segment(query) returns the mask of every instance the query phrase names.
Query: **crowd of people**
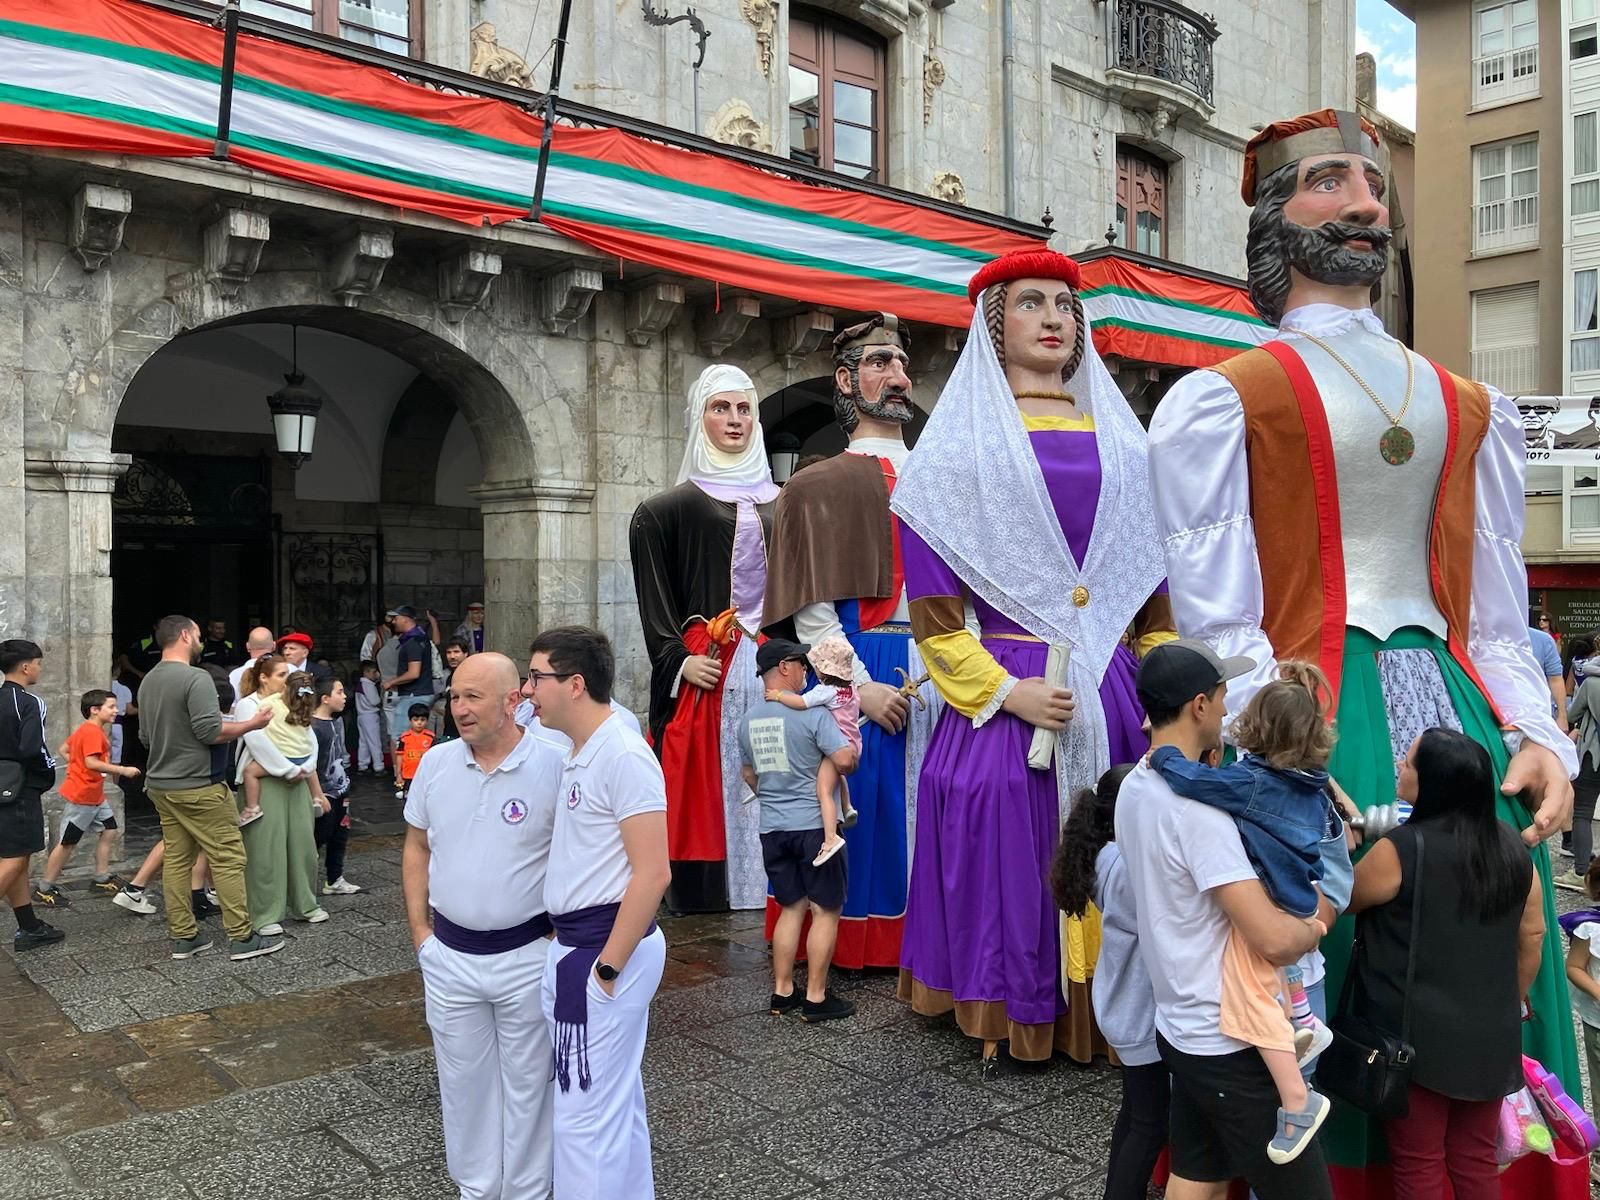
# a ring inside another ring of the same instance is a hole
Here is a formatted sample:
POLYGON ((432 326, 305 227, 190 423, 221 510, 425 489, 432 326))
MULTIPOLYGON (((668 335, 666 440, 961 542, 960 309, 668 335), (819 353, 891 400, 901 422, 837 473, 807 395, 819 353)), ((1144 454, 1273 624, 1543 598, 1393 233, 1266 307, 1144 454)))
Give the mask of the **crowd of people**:
MULTIPOLYGON (((445 640, 434 617, 401 605, 369 636, 355 690, 358 770, 389 770, 406 819, 402 882, 438 1065, 448 1166, 464 1200, 653 1196, 641 1059, 666 950, 656 914, 764 908, 772 953, 771 1015, 818 1024, 854 1015, 828 981, 833 967, 896 969, 899 995, 917 1014, 955 1018, 988 1077, 1015 1061, 1112 1058, 1124 1079, 1104 1190, 1108 1200, 1143 1197, 1166 1145, 1171 1200, 1220 1200, 1239 1177, 1260 1197, 1563 1200, 1587 1196, 1594 1127, 1571 1117, 1581 1093, 1569 985, 1593 1063, 1600 1060, 1600 907, 1556 923, 1552 884, 1576 880, 1600 897, 1589 828, 1600 780, 1600 695, 1589 683, 1592 640, 1552 660, 1527 620, 1521 419, 1510 400, 1414 354, 1387 335, 1369 304, 1390 240, 1376 128, 1355 114, 1325 110, 1263 127, 1244 156, 1251 297, 1277 338, 1173 385, 1145 431, 1088 336, 1077 263, 1043 247, 987 262, 968 283, 974 314, 965 347, 913 451, 910 334, 892 313, 849 322, 835 337, 835 412, 849 447, 776 485, 769 471, 753 382, 738 366, 711 365, 690 387, 677 484, 639 506, 628 539, 651 678, 646 729, 613 696, 615 654, 603 633, 570 625, 535 635, 525 671, 484 645, 481 611, 445 640), (1567 1141, 1524 1139, 1523 1084, 1567 1141), (1574 870, 1556 880, 1547 841, 1571 825, 1574 870)), ((317 845, 328 844, 325 895, 340 890, 348 778, 343 683, 316 671, 309 636, 253 631, 235 684, 195 666, 231 650, 224 630, 175 616, 158 623, 136 697, 145 786, 163 818, 167 917, 179 959, 209 948, 194 919, 203 852, 235 958, 273 952, 284 920, 319 921, 317 845)), ((0 782, 32 805, 54 781, 32 643, 6 642, 0 709, 0 782)), ((120 765, 109 738, 121 698, 91 691, 67 753, 79 815, 63 823, 60 857, 104 818, 94 785, 120 765)), ((27 903, 26 863, 39 827, 0 802, 0 881, 17 910, 19 949, 57 937, 27 903)))

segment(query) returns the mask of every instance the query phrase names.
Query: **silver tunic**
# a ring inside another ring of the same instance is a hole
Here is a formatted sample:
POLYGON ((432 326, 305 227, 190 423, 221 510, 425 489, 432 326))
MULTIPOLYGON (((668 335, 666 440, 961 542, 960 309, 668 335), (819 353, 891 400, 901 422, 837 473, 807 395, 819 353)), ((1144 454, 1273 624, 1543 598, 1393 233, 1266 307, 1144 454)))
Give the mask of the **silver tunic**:
MULTIPOLYGON (((1439 379, 1428 361, 1413 355, 1416 384, 1402 423, 1414 435, 1415 455, 1403 465, 1391 465, 1380 455, 1379 442, 1391 422, 1347 371, 1307 338, 1290 336, 1292 347, 1302 356, 1322 397, 1334 448, 1347 592, 1347 623, 1383 640, 1405 626, 1417 626, 1446 637, 1447 624, 1433 597, 1428 552, 1434 508, 1446 448, 1447 422, 1439 379)), ((1399 414, 1406 392, 1406 368, 1401 343, 1357 325, 1337 335, 1322 338, 1374 389, 1392 414, 1399 414)))

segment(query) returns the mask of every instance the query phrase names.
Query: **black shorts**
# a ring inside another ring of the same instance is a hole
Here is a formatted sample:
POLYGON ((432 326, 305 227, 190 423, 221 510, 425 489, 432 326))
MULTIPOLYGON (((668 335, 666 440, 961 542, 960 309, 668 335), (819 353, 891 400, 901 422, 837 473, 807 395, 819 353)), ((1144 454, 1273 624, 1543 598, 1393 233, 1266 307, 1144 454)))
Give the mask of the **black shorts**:
POLYGON ((765 870, 775 899, 784 908, 806 899, 822 910, 842 909, 847 888, 847 848, 842 848, 820 867, 811 864, 825 841, 822 829, 797 831, 774 831, 760 835, 765 870))
POLYGON ((1158 1034, 1159 1053, 1172 1075, 1170 1134, 1171 1172, 1195 1182, 1215 1182, 1244 1177, 1260 1200, 1332 1200, 1331 1184, 1320 1145, 1309 1145, 1293 1163, 1272 1164, 1266 1149, 1274 1135, 1279 1104, 1277 1089, 1259 1051, 1253 1048, 1218 1056, 1199 1056, 1180 1052, 1158 1034))
POLYGON ((27 857, 44 849, 46 844, 41 792, 24 789, 13 803, 0 803, 0 859, 27 857))

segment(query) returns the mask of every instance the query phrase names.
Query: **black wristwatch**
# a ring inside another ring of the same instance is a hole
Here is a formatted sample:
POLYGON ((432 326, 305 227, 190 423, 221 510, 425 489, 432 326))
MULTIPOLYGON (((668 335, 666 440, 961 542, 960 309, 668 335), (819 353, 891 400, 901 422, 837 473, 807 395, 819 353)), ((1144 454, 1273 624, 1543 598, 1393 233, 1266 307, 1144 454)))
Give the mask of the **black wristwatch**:
POLYGON ((599 979, 604 982, 611 982, 615 980, 619 972, 617 968, 606 963, 602 962, 598 962, 595 969, 596 974, 599 979))

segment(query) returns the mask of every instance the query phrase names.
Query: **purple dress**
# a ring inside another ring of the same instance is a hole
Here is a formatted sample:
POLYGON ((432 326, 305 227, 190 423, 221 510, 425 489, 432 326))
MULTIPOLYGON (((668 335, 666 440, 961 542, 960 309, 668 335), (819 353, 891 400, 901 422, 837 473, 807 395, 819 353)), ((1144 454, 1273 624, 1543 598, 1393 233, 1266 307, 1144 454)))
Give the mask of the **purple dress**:
MULTIPOLYGON (((932 735, 919 780, 917 830, 902 951, 902 991, 922 1013, 955 1010, 959 1024, 968 1035, 994 1041, 1009 1037, 1013 1057, 1039 1060, 1058 1047, 1087 1062, 1097 1046, 1086 993, 1069 1021, 1067 999, 1061 988, 1059 917, 1047 880, 1060 833, 1056 773, 1026 766, 1034 727, 1002 710, 976 730, 970 717, 950 706, 932 735)), ((910 529, 901 525, 904 572, 915 619, 919 600, 970 599, 980 624, 983 649, 1017 679, 1044 675, 1047 644, 966 591, 956 574, 910 529)), ((1088 549, 1101 482, 1095 434, 1089 430, 1044 429, 1029 433, 1061 528, 1077 563, 1088 549)), ((1137 662, 1130 650, 1118 646, 1100 686, 1113 764, 1136 761, 1148 746, 1134 684, 1137 662)), ((1096 780, 1071 780, 1074 793, 1096 780)))

